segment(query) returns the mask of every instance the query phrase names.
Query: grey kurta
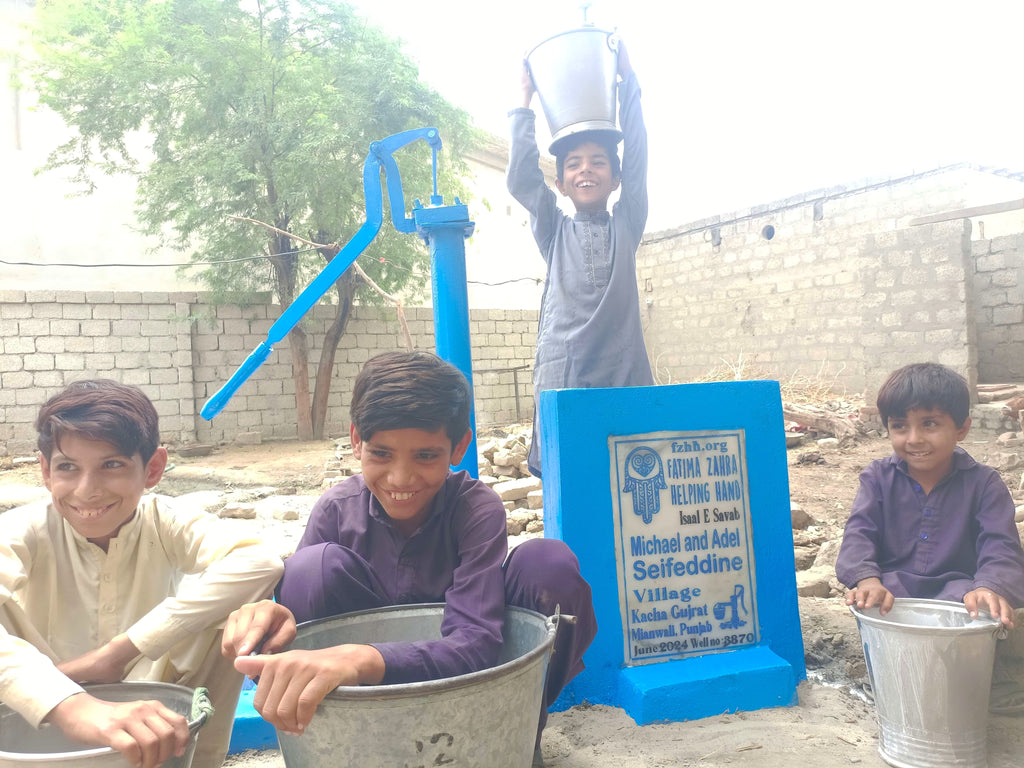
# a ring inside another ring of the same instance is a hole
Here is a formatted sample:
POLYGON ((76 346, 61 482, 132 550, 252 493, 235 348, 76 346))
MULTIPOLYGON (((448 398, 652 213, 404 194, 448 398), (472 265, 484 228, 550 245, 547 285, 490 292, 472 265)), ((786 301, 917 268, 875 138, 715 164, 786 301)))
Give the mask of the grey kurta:
MULTIPOLYGON (((533 381, 536 399, 543 390, 558 388, 617 387, 653 385, 653 378, 643 339, 634 258, 644 231, 648 210, 647 179, 647 138, 640 103, 640 87, 632 73, 619 86, 621 128, 624 135, 621 194, 610 215, 606 212, 566 215, 558 208, 556 195, 545 183, 535 136, 535 113, 523 107, 511 111, 512 140, 507 183, 510 193, 530 212, 532 232, 547 266, 547 277, 542 297, 533 381)), ((532 473, 540 477, 540 442, 538 410, 535 406, 534 431, 528 463, 532 473)))

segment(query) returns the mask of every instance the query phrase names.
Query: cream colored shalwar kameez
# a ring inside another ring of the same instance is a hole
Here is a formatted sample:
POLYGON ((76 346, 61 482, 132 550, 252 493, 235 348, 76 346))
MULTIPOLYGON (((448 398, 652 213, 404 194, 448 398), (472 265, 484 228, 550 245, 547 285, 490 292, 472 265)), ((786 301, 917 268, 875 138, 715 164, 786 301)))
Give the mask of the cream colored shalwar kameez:
POLYGON ((220 635, 227 615, 242 604, 268 597, 283 571, 281 559, 256 539, 242 535, 228 523, 202 510, 184 508, 168 497, 150 495, 142 498, 136 515, 110 541, 107 553, 75 532, 50 503, 40 502, 0 514, 0 699, 37 727, 54 705, 83 689, 59 671, 55 665, 93 651, 125 631, 142 655, 130 665, 125 679, 170 682, 190 687, 207 686, 217 713, 200 732, 193 768, 219 767, 226 752, 242 677, 220 653, 220 635))

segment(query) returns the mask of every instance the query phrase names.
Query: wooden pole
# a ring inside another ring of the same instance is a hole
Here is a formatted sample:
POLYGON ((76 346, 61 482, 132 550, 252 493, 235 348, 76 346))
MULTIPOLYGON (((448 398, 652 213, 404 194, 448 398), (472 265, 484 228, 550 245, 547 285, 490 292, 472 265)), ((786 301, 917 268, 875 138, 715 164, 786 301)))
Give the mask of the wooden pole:
POLYGON ((990 204, 940 213, 911 219, 908 225, 913 226, 936 223, 952 220, 1024 209, 1024 199, 1018 199, 1005 202, 990 204))

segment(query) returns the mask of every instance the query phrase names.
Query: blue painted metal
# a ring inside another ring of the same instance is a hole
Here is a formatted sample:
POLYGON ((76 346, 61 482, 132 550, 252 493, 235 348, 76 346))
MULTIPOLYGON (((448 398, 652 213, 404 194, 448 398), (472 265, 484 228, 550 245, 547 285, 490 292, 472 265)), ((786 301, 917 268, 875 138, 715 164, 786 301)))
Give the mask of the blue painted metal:
POLYGON ((797 703, 796 686, 806 675, 797 599, 783 419, 778 382, 758 381, 628 388, 551 390, 541 394, 545 536, 564 540, 579 558, 582 574, 591 585, 597 622, 601 629, 584 657, 586 667, 565 689, 554 707, 560 710, 584 701, 621 707, 640 724, 666 720, 695 719, 721 713, 797 703), (758 598, 756 614, 760 627, 759 645, 636 666, 625 666, 623 642, 626 622, 622 612, 617 571, 609 444, 609 437, 662 432, 745 429, 751 527, 758 598))
MULTIPOLYGON (((379 232, 383 220, 380 169, 384 170, 393 226, 402 233, 417 232, 429 246, 431 262, 436 349, 439 356, 459 368, 473 387, 464 240, 472 234, 475 225, 469 219, 467 207, 456 198, 453 206, 443 206, 443 197, 437 194, 437 153, 442 144, 435 128, 424 128, 401 133, 372 144, 364 165, 363 180, 367 211, 367 220, 340 253, 302 292, 270 329, 267 341, 260 344, 231 378, 205 405, 200 415, 209 420, 222 410, 236 391, 273 351, 273 344, 279 342, 364 250, 379 232), (416 199, 412 217, 406 217, 400 171, 391 153, 421 137, 431 146, 433 162, 433 193, 430 198, 431 207, 426 208, 416 199)), ((277 747, 277 738, 273 727, 259 716, 252 704, 254 691, 247 680, 246 689, 242 691, 236 711, 229 752, 277 747)), ((475 409, 471 409, 470 424, 474 436, 465 456, 455 470, 465 469, 474 477, 478 476, 475 409)))
POLYGON ((228 752, 232 754, 248 750, 278 749, 278 741, 276 731, 272 725, 264 719, 253 707, 254 687, 243 690, 240 695, 235 714, 233 726, 229 743, 228 752))
POLYGON ((330 288, 378 234, 383 221, 383 205, 380 170, 384 168, 393 225, 399 232, 412 233, 416 228, 414 218, 405 216, 405 206, 399 169, 391 153, 419 139, 423 139, 431 146, 434 165, 434 193, 432 200, 437 197, 436 167, 437 153, 441 146, 441 139, 436 128, 420 128, 399 133, 371 144, 363 169, 363 185, 366 208, 366 220, 353 237, 337 255, 299 295, 270 328, 267 339, 254 350, 226 383, 208 400, 201 410, 201 416, 208 421, 220 413, 238 389, 272 353, 273 345, 284 339, 287 334, 330 288))
MULTIPOLYGON (((417 231, 428 245, 431 257, 432 293, 436 351, 439 356, 457 367, 473 385, 465 252, 465 239, 472 234, 475 225, 469 220, 468 208, 455 198, 455 205, 426 208, 415 206, 413 213, 417 231)), ((455 466, 455 470, 466 470, 474 478, 478 476, 475 410, 471 408, 470 424, 474 437, 461 462, 455 466)))

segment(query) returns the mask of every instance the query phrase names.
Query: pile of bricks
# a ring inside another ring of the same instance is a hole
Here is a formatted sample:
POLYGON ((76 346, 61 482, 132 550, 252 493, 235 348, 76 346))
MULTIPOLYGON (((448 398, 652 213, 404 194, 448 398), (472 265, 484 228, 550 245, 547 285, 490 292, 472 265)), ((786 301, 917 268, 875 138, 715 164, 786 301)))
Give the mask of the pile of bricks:
POLYGON ((493 429, 478 436, 479 479, 488 485, 499 495, 506 509, 508 534, 513 537, 524 534, 539 534, 543 532, 543 496, 541 479, 530 475, 526 460, 529 451, 531 431, 530 425, 518 425, 502 429, 493 429))

